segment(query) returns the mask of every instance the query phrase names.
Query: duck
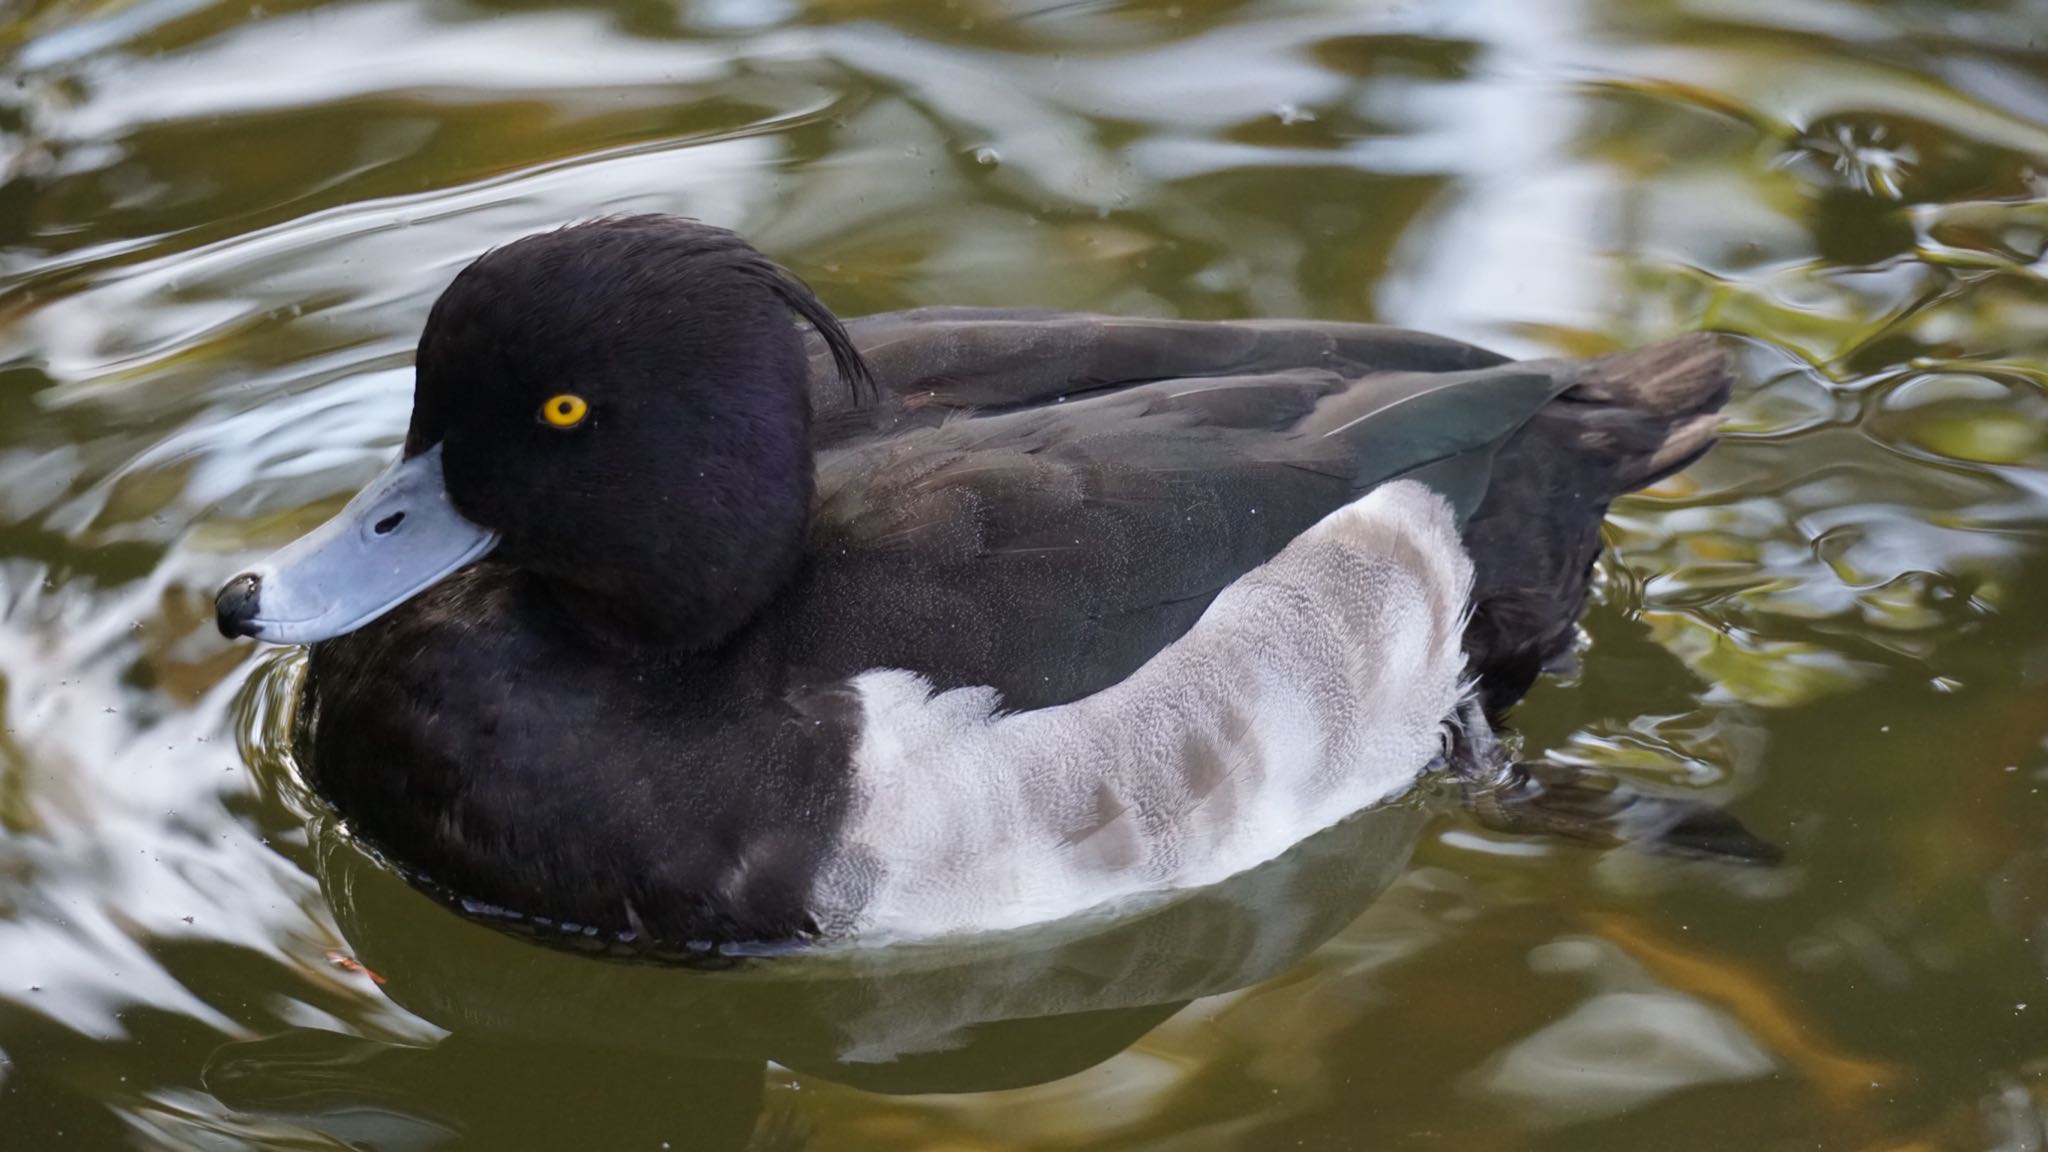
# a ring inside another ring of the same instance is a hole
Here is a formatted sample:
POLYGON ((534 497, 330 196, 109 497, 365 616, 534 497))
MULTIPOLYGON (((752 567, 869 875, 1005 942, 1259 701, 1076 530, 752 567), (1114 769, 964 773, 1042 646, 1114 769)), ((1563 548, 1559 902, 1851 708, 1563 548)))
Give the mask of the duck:
POLYGON ((1402 795, 1464 748, 1487 748, 1492 724, 1574 646, 1610 501, 1681 471, 1712 447, 1733 376, 1726 350, 1702 332, 1590 359, 1513 360, 1469 343, 1394 327, 1324 320, 1155 320, 1047 310, 929 307, 840 321, 804 283, 734 232, 678 216, 642 215, 589 220, 504 243, 460 270, 430 309, 417 348, 412 412, 399 458, 327 522, 224 584, 215 605, 224 636, 308 646, 296 725, 305 775, 350 830, 416 885, 473 914, 642 946, 719 952, 1007 931, 1235 875, 1361 810, 1402 795))

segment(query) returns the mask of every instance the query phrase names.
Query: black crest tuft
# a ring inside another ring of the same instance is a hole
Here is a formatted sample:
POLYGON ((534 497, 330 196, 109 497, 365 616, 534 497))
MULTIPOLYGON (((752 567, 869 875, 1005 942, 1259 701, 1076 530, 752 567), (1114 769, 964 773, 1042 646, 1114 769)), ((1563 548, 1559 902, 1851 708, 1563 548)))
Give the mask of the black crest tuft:
POLYGON ((566 227, 564 231, 581 228, 658 229, 688 228, 692 233, 699 269, 724 271, 767 288, 825 342, 839 376, 856 404, 878 395, 870 368, 837 317, 823 304, 805 281, 773 261, 736 233, 686 217, 650 214, 606 217, 566 227))

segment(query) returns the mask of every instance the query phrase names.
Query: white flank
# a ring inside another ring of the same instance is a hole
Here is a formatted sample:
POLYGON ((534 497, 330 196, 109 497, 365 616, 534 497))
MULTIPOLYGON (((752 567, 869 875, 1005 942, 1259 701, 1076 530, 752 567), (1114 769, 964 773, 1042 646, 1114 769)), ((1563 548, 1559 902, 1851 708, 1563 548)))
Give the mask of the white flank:
POLYGON ((1192 629, 1123 682, 1078 702, 1032 712, 1003 714, 995 690, 973 687, 934 695, 926 679, 905 671, 875 670, 857 677, 864 721, 855 757, 856 799, 842 842, 820 878, 813 906, 826 931, 888 940, 1021 927, 1142 893, 1210 884, 1278 855, 1303 838, 1409 786, 1441 752, 1443 727, 1463 693, 1462 630, 1472 571, 1448 504, 1418 483, 1396 481, 1331 514, 1220 594, 1192 629))

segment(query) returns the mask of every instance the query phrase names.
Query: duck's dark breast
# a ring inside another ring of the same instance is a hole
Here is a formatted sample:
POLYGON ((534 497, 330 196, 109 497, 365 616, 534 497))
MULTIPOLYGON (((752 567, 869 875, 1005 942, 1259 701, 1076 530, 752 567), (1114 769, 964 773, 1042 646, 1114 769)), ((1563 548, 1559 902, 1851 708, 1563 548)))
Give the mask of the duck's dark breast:
POLYGON ((780 691, 766 651, 742 661, 641 660, 593 648, 559 621, 543 593, 514 572, 486 563, 466 570, 389 616, 354 634, 314 646, 309 675, 309 771, 317 788, 360 834, 437 888, 519 913, 673 944, 787 939, 808 930, 806 902, 813 876, 844 817, 847 800, 845 768, 859 723, 851 693, 836 685, 780 691))

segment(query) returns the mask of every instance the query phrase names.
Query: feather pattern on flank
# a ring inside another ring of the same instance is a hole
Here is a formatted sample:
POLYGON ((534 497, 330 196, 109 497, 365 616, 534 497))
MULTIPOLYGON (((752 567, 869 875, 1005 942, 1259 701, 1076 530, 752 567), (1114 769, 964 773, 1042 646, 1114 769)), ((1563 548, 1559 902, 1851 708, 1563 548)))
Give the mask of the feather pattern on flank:
POLYGON ((1222 591, 1192 630, 1122 682, 1071 704, 1007 714, 993 688, 966 688, 934 694, 928 680, 907 671, 875 670, 855 678, 863 720, 855 756, 855 799, 844 838, 819 877, 814 906, 823 928, 883 938, 1020 927, 1158 889, 1205 885, 1270 859, 1307 835, 1407 788, 1440 755, 1444 723, 1467 690, 1461 640, 1472 575, 1449 504, 1418 483, 1396 481, 1330 514, 1269 561, 1222 591))

